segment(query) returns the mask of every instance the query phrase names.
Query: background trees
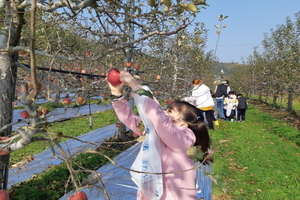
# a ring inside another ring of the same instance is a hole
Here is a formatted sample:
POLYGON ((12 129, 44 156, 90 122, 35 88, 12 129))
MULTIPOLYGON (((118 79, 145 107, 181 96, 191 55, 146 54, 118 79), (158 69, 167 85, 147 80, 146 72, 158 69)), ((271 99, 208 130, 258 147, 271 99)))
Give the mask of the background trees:
POLYGON ((279 98, 281 107, 283 99, 287 99, 287 109, 292 111, 292 104, 294 99, 299 97, 300 64, 299 60, 300 50, 300 39, 299 35, 300 31, 299 27, 300 17, 299 19, 300 13, 295 13, 295 22, 289 17, 286 18, 286 23, 279 25, 274 29, 271 29, 270 33, 265 33, 262 43, 264 49, 262 53, 259 53, 255 48, 252 55, 248 57, 248 62, 245 64, 232 63, 227 69, 232 69, 231 73, 227 73, 231 81, 231 85, 237 92, 246 93, 248 97, 253 97, 254 94, 259 95, 259 98, 265 97, 264 102, 271 103, 276 106, 279 98))

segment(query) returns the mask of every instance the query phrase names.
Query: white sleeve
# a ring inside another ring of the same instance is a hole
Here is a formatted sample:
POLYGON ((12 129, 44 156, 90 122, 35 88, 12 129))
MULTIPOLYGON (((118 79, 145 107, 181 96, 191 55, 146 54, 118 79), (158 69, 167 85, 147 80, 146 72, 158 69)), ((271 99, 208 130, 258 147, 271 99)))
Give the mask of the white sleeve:
POLYGON ((227 89, 227 95, 231 89, 230 90, 230 86, 228 86, 227 89))

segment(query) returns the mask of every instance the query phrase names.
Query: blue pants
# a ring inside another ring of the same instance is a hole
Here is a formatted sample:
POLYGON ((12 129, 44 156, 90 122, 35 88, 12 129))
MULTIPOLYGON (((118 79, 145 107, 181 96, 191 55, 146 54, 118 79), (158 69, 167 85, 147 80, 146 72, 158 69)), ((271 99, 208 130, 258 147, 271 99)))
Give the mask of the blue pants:
POLYGON ((222 98, 220 99, 216 99, 218 111, 218 114, 219 118, 225 118, 224 113, 224 99, 222 98))

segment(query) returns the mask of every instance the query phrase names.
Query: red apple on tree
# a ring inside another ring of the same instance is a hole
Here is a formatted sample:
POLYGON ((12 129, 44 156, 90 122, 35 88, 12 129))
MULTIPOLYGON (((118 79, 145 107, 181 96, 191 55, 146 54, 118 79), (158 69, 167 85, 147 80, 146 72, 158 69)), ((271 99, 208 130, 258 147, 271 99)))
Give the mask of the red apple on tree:
POLYGON ((131 67, 132 63, 131 61, 127 60, 125 63, 126 68, 127 67, 131 67))
POLYGON ((76 100, 77 103, 81 105, 85 104, 85 99, 82 97, 78 97, 76 100))
POLYGON ((5 190, 0 190, 0 200, 9 200, 9 195, 7 191, 5 190))
POLYGON ((21 112, 21 117, 25 119, 29 119, 30 117, 29 113, 25 110, 21 112))
MULTIPOLYGON (((0 156, 6 155, 10 153, 9 151, 5 150, 2 148, 0 148, 0 156)), ((1 193, 0 191, 0 193, 0 200, 2 200, 1 196, 2 198, 1 193)))
POLYGON ((33 83, 30 82, 27 84, 29 88, 32 88, 33 87, 33 83))
POLYGON ((44 114, 43 111, 38 111, 38 115, 41 116, 44 114))
POLYGON ((160 74, 159 76, 158 74, 156 77, 157 80, 160 80, 161 78, 160 74))
POLYGON ((63 104, 68 105, 71 103, 71 99, 67 98, 64 98, 63 100, 63 104))
POLYGON ((109 70, 107 76, 107 81, 111 84, 115 86, 121 84, 122 82, 120 80, 120 72, 117 68, 113 68, 109 70))
POLYGON ((140 70, 140 64, 136 63, 134 64, 133 65, 134 69, 138 70, 139 68, 140 70))
POLYGON ((90 51, 86 51, 85 53, 85 57, 91 56, 90 55, 90 51))
POLYGON ((71 198, 70 196, 69 200, 88 200, 88 199, 85 193, 81 191, 77 193, 75 193, 71 198))
MULTIPOLYGON (((0 156, 9 154, 10 152, 6 150, 5 150, 2 148, 0 148, 0 156)), ((8 137, 0 137, 0 140, 4 140, 8 139, 8 137)), ((0 189, 0 200, 2 200, 1 192, 2 192, 0 189)))

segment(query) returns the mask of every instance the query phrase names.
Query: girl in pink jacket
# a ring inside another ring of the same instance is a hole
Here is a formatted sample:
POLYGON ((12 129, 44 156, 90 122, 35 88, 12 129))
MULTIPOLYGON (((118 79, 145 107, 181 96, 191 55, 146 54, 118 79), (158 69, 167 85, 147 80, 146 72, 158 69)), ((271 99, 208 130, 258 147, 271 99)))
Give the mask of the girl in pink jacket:
MULTIPOLYGON (((196 200, 196 170, 192 169, 194 165, 194 161, 189 158, 186 152, 189 147, 201 145, 201 149, 203 152, 207 152, 210 146, 210 140, 206 126, 203 121, 203 117, 200 111, 194 106, 186 102, 177 100, 171 103, 165 112, 161 107, 158 101, 151 96, 147 100, 146 112, 156 132, 160 139, 161 147, 162 173, 168 173, 163 175, 163 186, 164 192, 160 200, 196 200)), ((137 129, 140 120, 133 112, 128 103, 122 95, 122 88, 125 83, 129 85, 133 91, 135 91, 142 88, 136 80, 130 73, 122 71, 120 75, 121 84, 116 86, 109 84, 112 95, 119 97, 114 99, 112 104, 119 119, 123 123, 133 131, 139 135, 141 134, 137 129)), ((150 200, 142 192, 141 190, 138 190, 137 197, 138 200, 150 200)))

